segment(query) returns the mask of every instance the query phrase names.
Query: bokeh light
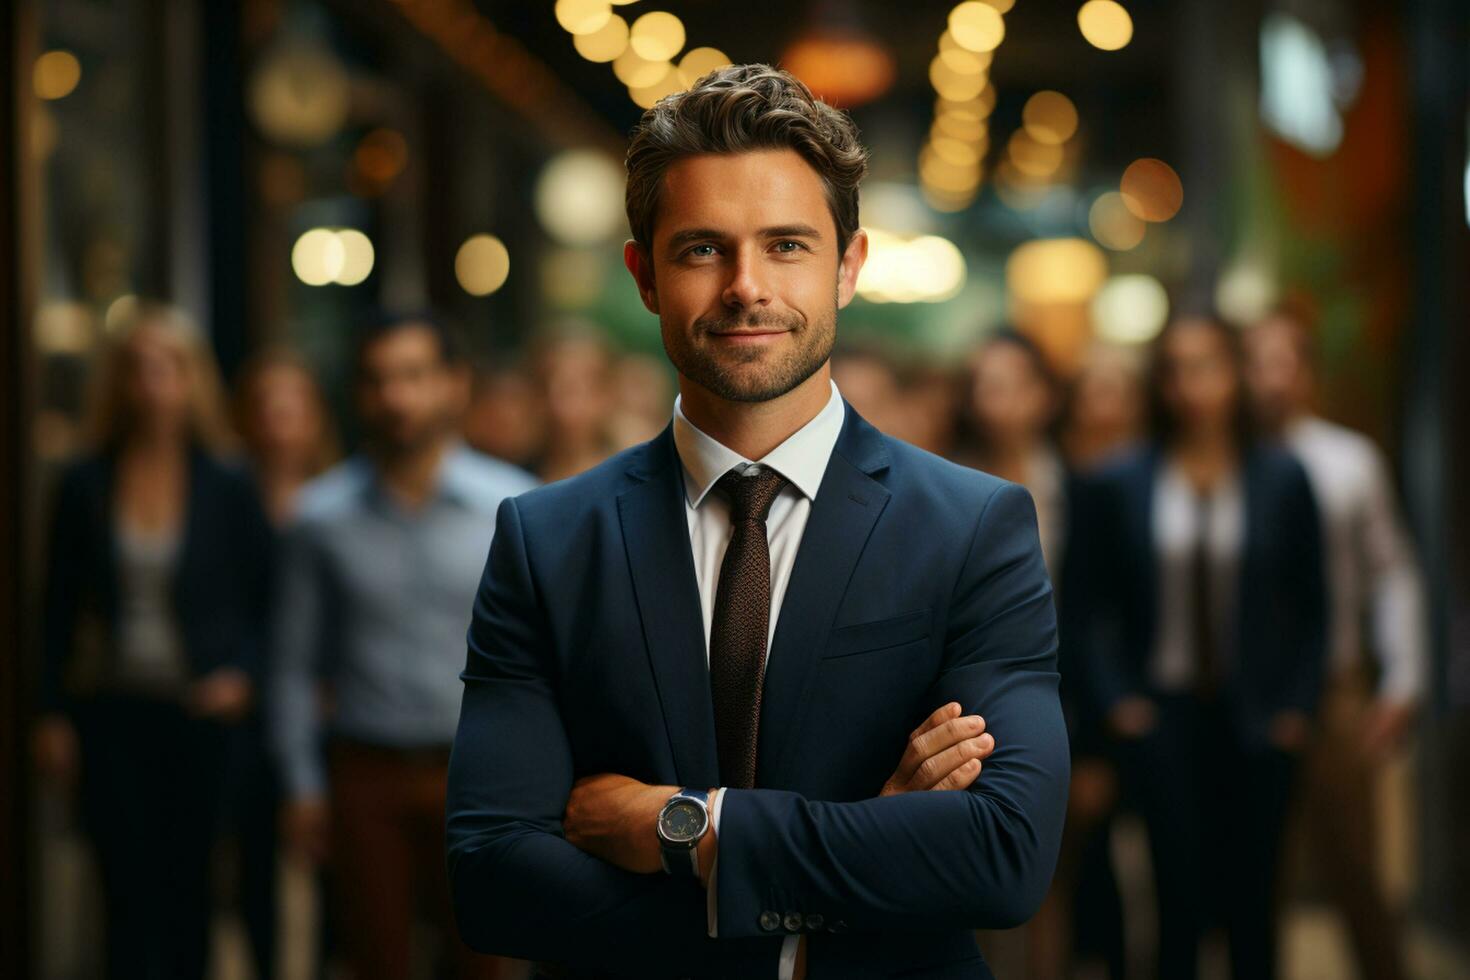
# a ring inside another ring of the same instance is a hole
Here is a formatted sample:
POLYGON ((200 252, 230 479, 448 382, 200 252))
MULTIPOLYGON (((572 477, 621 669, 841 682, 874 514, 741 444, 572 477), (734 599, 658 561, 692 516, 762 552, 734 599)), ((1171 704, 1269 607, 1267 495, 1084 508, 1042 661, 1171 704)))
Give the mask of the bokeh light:
POLYGON ((354 153, 354 165, 365 178, 377 184, 387 184, 397 177, 406 166, 408 155, 408 145, 400 132, 386 128, 379 128, 371 131, 363 137, 354 153))
POLYGON ((375 253, 371 240, 359 230, 348 228, 336 229, 321 227, 311 229, 299 236, 292 249, 291 260, 293 271, 299 280, 308 286, 322 286, 333 283, 346 286, 356 285, 366 280, 374 267, 375 253))
POLYGON ((1153 157, 1135 160, 1125 171, 1119 184, 1124 203, 1133 214, 1145 221, 1154 222, 1168 221, 1180 210, 1183 200, 1183 188, 1177 173, 1166 163, 1153 157))
POLYGON ((629 42, 629 27, 627 21, 619 15, 612 14, 601 28, 594 32, 574 35, 573 42, 575 49, 584 59, 596 63, 605 63, 613 61, 627 50, 629 42))
POLYGON ((1079 238, 1034 239, 1022 244, 1012 252, 1006 263, 1006 279, 1011 294, 1018 301, 1031 304, 1089 303, 1107 276, 1107 261, 1104 254, 1096 245, 1079 238))
POLYGON ((1147 224, 1129 210, 1119 192, 1110 191, 1099 195, 1089 210, 1088 221, 1091 233, 1098 242, 1110 250, 1127 251, 1136 247, 1144 240, 1147 224))
POLYGON ((974 0, 967 0, 953 8, 948 19, 949 33, 960 46, 969 50, 979 52, 993 51, 1005 37, 1005 24, 1000 12, 993 6, 974 0))
POLYGON ((487 296, 498 290, 506 282, 509 272, 509 253, 503 242, 491 234, 478 234, 466 239, 457 252, 454 265, 456 278, 463 289, 472 296, 487 296))
POLYGON ((557 0, 554 11, 558 23, 567 31, 575 35, 591 34, 601 30, 612 16, 610 0, 557 0))
POLYGON ((955 70, 945 58, 945 54, 937 54, 930 63, 929 78, 934 88, 940 96, 950 101, 962 102, 977 98, 989 82, 984 72, 965 73, 955 70))
POLYGON ((81 80, 81 67, 79 61, 69 50, 53 50, 43 54, 36 60, 33 70, 33 86, 36 96, 44 100, 55 100, 63 98, 75 90, 81 80))
POLYGON ((655 11, 643 15, 633 22, 630 30, 629 45, 640 57, 652 61, 666 61, 673 58, 684 46, 686 38, 685 26, 676 15, 661 11, 655 11))
POLYGON ((869 255, 857 282, 857 293, 869 302, 884 303, 940 302, 955 296, 965 284, 966 265, 962 254, 954 243, 939 236, 929 235, 907 238, 875 228, 869 228, 869 255))
POLYGON ((640 56, 630 45, 613 63, 613 70, 616 77, 631 89, 636 88, 648 88, 661 82, 673 68, 669 61, 651 61, 640 56))
POLYGON ((626 228, 623 200, 625 178, 623 169, 619 162, 602 153, 589 150, 575 150, 559 154, 544 168, 536 183, 534 204, 539 221, 551 236, 563 244, 580 245, 600 242, 626 228))
POLYGON ((1007 145, 1007 151, 1009 158, 1019 172, 1027 177, 1038 179, 1049 178, 1055 174, 1062 163, 1064 152, 1062 147, 1056 144, 1036 142, 1025 129, 1014 131, 1007 145))
POLYGON ((719 68, 732 64, 731 59, 721 50, 708 46, 694 48, 685 53, 678 63, 678 72, 685 87, 691 87, 704 75, 719 68))
POLYGON ((1024 129, 1032 139, 1040 143, 1051 144, 1065 143, 1075 134, 1078 123, 1077 111, 1071 100, 1059 92, 1044 90, 1034 94, 1025 104, 1022 116, 1024 129))
POLYGON ((648 86, 630 87, 629 92, 630 96, 636 104, 645 109, 653 107, 660 99, 684 89, 682 78, 679 72, 669 65, 669 69, 658 82, 648 86))
POLYGON ((1133 22, 1127 11, 1114 0, 1088 0, 1078 11, 1078 25, 1085 39, 1095 47, 1108 51, 1120 50, 1129 43, 1133 34, 1133 22))
POLYGON ((988 70, 994 58, 994 50, 980 51, 972 51, 960 45, 947 28, 941 35, 938 44, 938 50, 942 54, 954 51, 964 52, 968 59, 978 60, 982 70, 988 70))
POLYGON ((309 41, 291 41, 282 44, 262 59, 250 82, 249 105, 255 122, 267 137, 280 143, 300 147, 320 146, 337 134, 348 118, 351 100, 351 83, 345 66, 331 50, 309 41))
POLYGON ((366 280, 373 269, 375 257, 375 252, 371 241, 363 232, 349 228, 340 230, 335 234, 343 257, 334 277, 336 283, 346 286, 356 285, 366 280))
POLYGON ((1169 303, 1166 289, 1156 278, 1143 274, 1118 275, 1107 280, 1098 291, 1091 304, 1094 335, 1103 340, 1120 344, 1139 344, 1148 342, 1158 335, 1169 317, 1169 303))

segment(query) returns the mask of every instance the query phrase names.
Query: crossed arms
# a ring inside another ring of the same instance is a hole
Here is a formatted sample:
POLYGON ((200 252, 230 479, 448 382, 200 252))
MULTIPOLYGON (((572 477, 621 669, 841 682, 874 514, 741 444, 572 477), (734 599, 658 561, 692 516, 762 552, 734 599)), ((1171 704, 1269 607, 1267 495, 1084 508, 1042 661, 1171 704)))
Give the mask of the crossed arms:
MULTIPOLYGON (((978 520, 963 571, 950 600, 943 665, 930 688, 931 705, 958 703, 961 716, 981 715, 995 739, 983 776, 959 791, 905 793, 846 803, 813 802, 789 791, 726 790, 718 846, 718 939, 708 938, 705 895, 697 883, 627 870, 569 843, 564 818, 574 785, 574 764, 554 688, 541 601, 533 582, 516 501, 503 502, 470 630, 464 701, 450 776, 447 829, 452 893, 462 936, 476 949, 640 975, 687 974, 716 977, 775 976, 782 937, 761 931, 760 911, 770 908, 816 910, 856 931, 1007 927, 1028 919, 1047 889, 1059 842, 1068 774, 1067 742, 1056 694, 1054 612, 1028 495, 1009 485, 995 492, 978 520)), ((944 779, 939 761, 922 778, 944 779)), ((988 747, 978 742, 958 755, 988 747)))

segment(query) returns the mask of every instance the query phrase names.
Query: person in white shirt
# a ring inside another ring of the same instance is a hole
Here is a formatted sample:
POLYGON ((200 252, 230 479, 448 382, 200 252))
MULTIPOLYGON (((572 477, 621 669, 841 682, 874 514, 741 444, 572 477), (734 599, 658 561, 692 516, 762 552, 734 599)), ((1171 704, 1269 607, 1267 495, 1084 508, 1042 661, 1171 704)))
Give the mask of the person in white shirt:
POLYGON ((1319 502, 1329 589, 1328 680, 1321 707, 1320 731, 1307 761, 1305 815, 1311 826, 1307 837, 1351 930, 1362 975, 1369 980, 1392 980, 1404 974, 1397 916, 1388 908, 1377 878, 1377 828, 1374 786, 1384 760, 1402 748, 1411 731, 1426 680, 1425 614, 1421 581, 1411 545, 1399 519, 1387 463, 1378 448, 1364 435, 1313 415, 1315 379, 1308 326, 1293 313, 1277 311, 1257 324, 1247 333, 1248 379, 1257 415, 1264 429, 1278 437, 1302 462, 1319 502))

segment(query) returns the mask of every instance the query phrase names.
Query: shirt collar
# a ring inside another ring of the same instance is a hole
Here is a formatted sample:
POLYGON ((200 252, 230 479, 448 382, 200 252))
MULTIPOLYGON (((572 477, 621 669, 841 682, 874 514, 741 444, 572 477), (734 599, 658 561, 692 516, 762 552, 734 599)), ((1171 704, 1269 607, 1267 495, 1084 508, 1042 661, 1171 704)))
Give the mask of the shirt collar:
POLYGON ((831 392, 827 404, 814 418, 759 461, 750 461, 697 428, 682 412, 682 397, 675 397, 673 424, 675 444, 684 469, 686 498, 690 506, 697 508, 718 480, 732 469, 757 463, 777 471, 810 500, 814 500, 841 431, 846 408, 835 383, 831 381, 831 392))
MULTIPOLYGON (((440 461, 435 477, 434 487, 426 502, 445 501, 464 506, 470 506, 476 498, 476 479, 472 452, 460 439, 455 439, 446 449, 440 461)), ((381 503, 387 503, 396 508, 400 507, 384 485, 377 468, 373 466, 368 488, 374 499, 381 503)))

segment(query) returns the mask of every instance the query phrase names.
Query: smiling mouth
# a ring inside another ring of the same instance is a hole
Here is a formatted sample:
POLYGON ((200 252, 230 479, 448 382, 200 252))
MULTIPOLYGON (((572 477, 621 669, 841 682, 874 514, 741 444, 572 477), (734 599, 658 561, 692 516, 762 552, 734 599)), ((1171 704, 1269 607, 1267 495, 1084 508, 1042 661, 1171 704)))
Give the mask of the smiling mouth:
POLYGON ((790 332, 784 329, 772 329, 768 330, 711 331, 710 334, 715 337, 736 339, 773 336, 790 332))

